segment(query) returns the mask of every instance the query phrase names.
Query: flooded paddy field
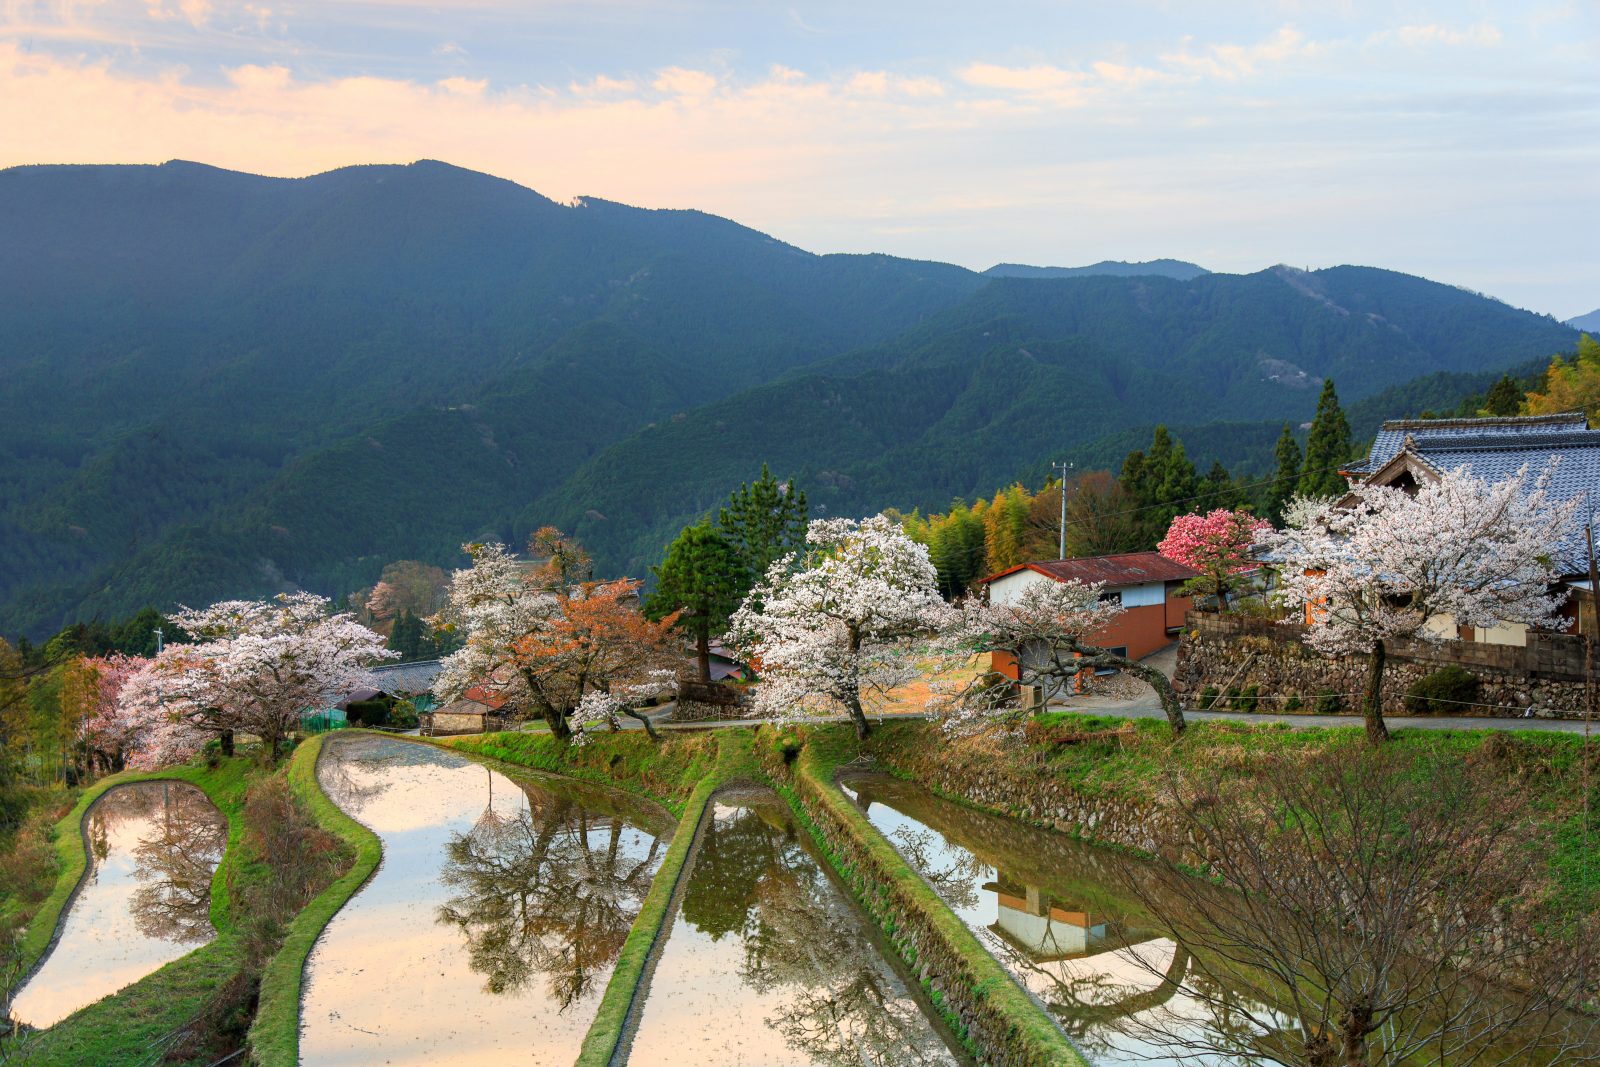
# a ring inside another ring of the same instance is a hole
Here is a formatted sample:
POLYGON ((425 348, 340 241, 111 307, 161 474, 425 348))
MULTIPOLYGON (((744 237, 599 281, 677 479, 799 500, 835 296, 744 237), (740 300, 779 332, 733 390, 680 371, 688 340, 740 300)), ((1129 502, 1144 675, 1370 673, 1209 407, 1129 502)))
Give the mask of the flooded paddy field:
POLYGON ((115 786, 97 799, 82 822, 89 855, 84 878, 65 912, 53 948, 12 1000, 12 1018, 35 1028, 50 1027, 74 1012, 129 985, 216 937, 210 916, 212 877, 227 845, 227 821, 200 789, 183 782, 153 781, 115 786))
POLYGON ((307 1067, 426 1064, 435 1066, 500 1063, 567 1065, 574 1061, 619 953, 671 837, 673 822, 666 812, 628 796, 553 776, 518 772, 514 778, 445 750, 389 738, 353 735, 329 742, 319 762, 318 779, 331 800, 378 835, 384 852, 378 871, 327 926, 308 959, 302 1000, 300 1058, 307 1067))
POLYGON ((651 1067, 838 1064, 869 1066, 959 1064, 941 1028, 930 1020, 925 1001, 912 993, 864 919, 828 875, 806 838, 796 832, 786 805, 769 790, 751 790, 724 794, 707 814, 676 913, 660 944, 627 1062, 651 1067))

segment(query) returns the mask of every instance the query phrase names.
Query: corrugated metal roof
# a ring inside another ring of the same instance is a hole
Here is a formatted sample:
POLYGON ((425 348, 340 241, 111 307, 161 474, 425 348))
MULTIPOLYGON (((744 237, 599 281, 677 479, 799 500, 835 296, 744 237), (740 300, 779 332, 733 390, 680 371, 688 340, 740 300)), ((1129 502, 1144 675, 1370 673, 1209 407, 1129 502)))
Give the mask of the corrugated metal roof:
POLYGON ((1088 584, 1102 583, 1109 586, 1129 586, 1161 581, 1181 581, 1196 577, 1198 572, 1155 551, 1146 551, 1025 563, 982 579, 985 584, 1024 569, 1030 569, 1060 581, 1076 580, 1088 584))

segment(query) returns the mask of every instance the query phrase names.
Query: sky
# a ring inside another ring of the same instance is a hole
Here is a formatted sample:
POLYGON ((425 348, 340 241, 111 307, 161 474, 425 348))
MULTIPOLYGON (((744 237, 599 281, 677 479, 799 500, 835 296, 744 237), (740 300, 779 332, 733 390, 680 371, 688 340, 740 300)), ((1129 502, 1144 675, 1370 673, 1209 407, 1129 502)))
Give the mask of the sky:
POLYGON ((297 177, 349 164, 438 159, 511 179, 560 201, 589 195, 647 207, 701 208, 817 252, 882 252, 984 268, 999 261, 1059 265, 1172 257, 1231 272, 1355 263, 1421 274, 1564 319, 1600 307, 1600 0, 1481 2, 1260 0, 1147 2, 868 0, 840 3, 686 0, 465 0, 456 4, 407 0, 0 0, 0 165, 75 162, 155 163, 178 157, 263 174, 297 177))

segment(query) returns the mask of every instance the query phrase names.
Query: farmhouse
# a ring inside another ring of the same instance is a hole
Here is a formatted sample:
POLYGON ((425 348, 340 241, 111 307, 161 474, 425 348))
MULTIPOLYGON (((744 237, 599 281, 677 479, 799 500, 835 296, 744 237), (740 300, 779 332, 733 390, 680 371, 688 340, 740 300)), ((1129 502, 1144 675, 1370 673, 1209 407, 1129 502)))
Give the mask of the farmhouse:
MULTIPOLYGON (((1086 642, 1138 660, 1169 645, 1181 630, 1192 599, 1181 594, 1180 587, 1198 572, 1153 551, 1024 563, 980 580, 991 603, 1004 604, 1014 601, 1026 588, 1038 582, 1075 580, 1088 584, 1103 584, 1102 598, 1117 600, 1125 610, 1104 629, 1086 638, 1086 642)), ((994 669, 1012 679, 1019 678, 1016 665, 1007 654, 996 653, 993 663, 994 669)))
MULTIPOLYGON (((1484 418, 1392 420, 1384 423, 1365 461, 1343 472, 1352 485, 1361 483, 1408 488, 1437 479, 1442 473, 1463 467, 1474 476, 1493 482, 1509 478, 1525 466, 1533 477, 1549 471, 1549 492, 1558 499, 1581 499, 1580 515, 1585 517, 1600 504, 1600 430, 1590 430, 1581 411, 1554 415, 1484 418)), ((1563 613, 1576 621, 1580 607, 1592 619, 1592 595, 1588 588, 1585 534, 1581 522, 1551 549, 1569 594, 1563 613)), ((1527 644, 1527 628, 1520 625, 1505 625, 1475 633, 1469 628, 1458 628, 1461 640, 1516 646, 1527 644)), ((1440 625, 1450 627, 1450 621, 1442 618, 1440 625)))

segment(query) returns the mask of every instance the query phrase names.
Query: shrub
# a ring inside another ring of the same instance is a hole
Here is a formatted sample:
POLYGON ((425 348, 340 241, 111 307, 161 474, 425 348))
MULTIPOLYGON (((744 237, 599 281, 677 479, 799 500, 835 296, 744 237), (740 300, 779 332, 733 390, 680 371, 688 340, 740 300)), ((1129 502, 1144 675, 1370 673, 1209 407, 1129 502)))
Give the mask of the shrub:
POLYGON ((1239 706, 1239 702, 1241 694, 1238 687, 1230 686, 1227 690, 1222 703, 1224 707, 1231 708, 1237 710, 1239 706))
POLYGON ((1287 712, 1295 712, 1303 710, 1304 706, 1303 702, 1298 694, 1290 694, 1285 701, 1282 709, 1287 712))
POLYGON ((418 726, 420 720, 414 702, 410 700, 402 700, 395 703, 389 711, 388 718, 388 725, 401 729, 409 729, 418 726))
POLYGON ((1319 714, 1336 714, 1344 711, 1344 699, 1340 693, 1333 689, 1325 688, 1318 691, 1315 698, 1314 711, 1319 714))
POLYGON ((1403 703, 1406 710, 1414 714, 1433 713, 1462 713, 1471 711, 1470 706, 1478 701, 1481 683, 1477 677, 1457 665, 1449 665, 1419 679, 1406 692, 1403 703))
POLYGON ((353 702, 346 707, 346 718, 350 725, 383 726, 389 722, 389 705, 387 701, 380 699, 373 700, 353 702))
POLYGON ((1199 707, 1202 709, 1210 708, 1216 700, 1219 692, 1215 686, 1207 685, 1202 689, 1199 699, 1199 707))
POLYGON ((1232 705, 1235 710, 1243 712, 1255 712, 1259 705, 1259 686, 1251 685, 1239 692, 1233 700, 1232 705))

